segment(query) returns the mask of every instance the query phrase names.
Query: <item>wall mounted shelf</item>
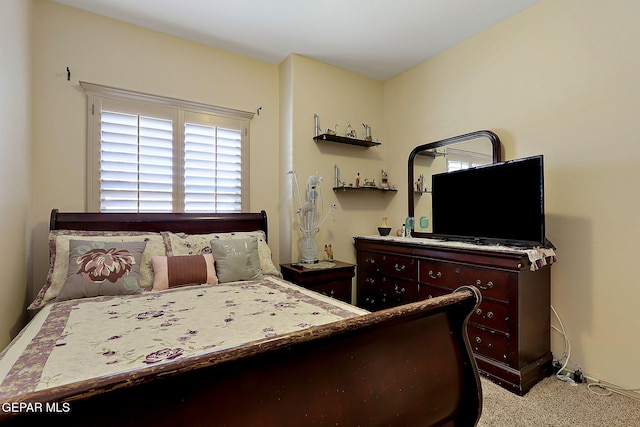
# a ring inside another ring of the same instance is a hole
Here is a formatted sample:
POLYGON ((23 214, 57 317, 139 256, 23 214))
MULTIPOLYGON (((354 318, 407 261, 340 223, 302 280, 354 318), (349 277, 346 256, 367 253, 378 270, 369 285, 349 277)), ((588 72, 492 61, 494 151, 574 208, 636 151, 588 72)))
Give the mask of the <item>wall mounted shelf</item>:
POLYGON ((367 148, 377 146, 382 144, 379 142, 369 141, 360 139, 328 134, 323 134, 313 137, 314 141, 319 142, 326 142, 324 141, 346 144, 359 146, 367 148))
POLYGON ((333 191, 335 192, 344 191, 354 192, 359 191, 369 192, 373 191, 386 192, 393 192, 393 193, 397 192, 397 189, 392 189, 390 188, 388 189, 376 187, 366 187, 368 186, 358 187, 341 186, 339 187, 333 187, 333 191))
POLYGON ((421 151, 418 155, 424 156, 426 157, 435 158, 443 156, 446 156, 446 152, 438 151, 437 148, 421 151))

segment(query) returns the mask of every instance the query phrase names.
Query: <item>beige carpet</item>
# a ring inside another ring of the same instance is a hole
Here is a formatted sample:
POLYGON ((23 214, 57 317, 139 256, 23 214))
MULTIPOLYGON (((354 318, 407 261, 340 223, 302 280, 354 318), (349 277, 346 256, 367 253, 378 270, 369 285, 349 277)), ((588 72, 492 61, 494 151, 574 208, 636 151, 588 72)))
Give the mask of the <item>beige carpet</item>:
POLYGON ((541 427, 546 426, 615 427, 640 426, 640 400, 614 393, 608 396, 599 396, 588 390, 586 384, 572 386, 552 376, 542 381, 531 389, 525 396, 521 397, 507 391, 482 377, 483 399, 483 411, 478 427, 496 426, 530 426, 541 427))

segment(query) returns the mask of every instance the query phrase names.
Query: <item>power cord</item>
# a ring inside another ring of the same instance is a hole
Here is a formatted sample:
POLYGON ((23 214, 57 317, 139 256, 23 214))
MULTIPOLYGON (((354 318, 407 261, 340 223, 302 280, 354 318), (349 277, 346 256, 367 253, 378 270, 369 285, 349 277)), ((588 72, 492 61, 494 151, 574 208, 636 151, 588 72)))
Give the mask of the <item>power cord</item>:
POLYGON ((588 382, 587 387, 592 393, 601 396, 608 396, 614 393, 620 394, 629 397, 640 400, 638 397, 630 395, 624 392, 640 392, 640 388, 626 388, 619 386, 607 383, 605 384, 596 380, 597 381, 588 382))
POLYGON ((559 368, 555 376, 560 380, 568 383, 573 386, 577 386, 579 384, 572 378, 567 374, 561 374, 566 368, 569 362, 571 354, 571 344, 567 335, 562 320, 555 309, 551 304, 551 308, 557 319, 560 325, 560 329, 552 324, 552 328, 563 336, 565 345, 565 349, 562 355, 554 361, 554 365, 562 363, 560 361, 564 359, 564 363, 559 368))
MULTIPOLYGON (((580 384, 569 374, 561 374, 566 368, 569 362, 571 355, 571 345, 562 321, 555 308, 550 306, 558 321, 560 328, 551 325, 552 328, 563 336, 565 343, 565 348, 563 354, 553 361, 555 370, 557 366, 556 378, 568 383, 573 386, 580 384), (560 362, 564 359, 563 363, 560 362)), ((587 378, 579 367, 573 375, 579 375, 581 382, 586 378, 588 390, 597 395, 602 396, 608 396, 614 393, 625 395, 625 396, 635 398, 623 392, 640 392, 640 388, 626 388, 608 383, 606 384, 597 380, 589 382, 587 378)))

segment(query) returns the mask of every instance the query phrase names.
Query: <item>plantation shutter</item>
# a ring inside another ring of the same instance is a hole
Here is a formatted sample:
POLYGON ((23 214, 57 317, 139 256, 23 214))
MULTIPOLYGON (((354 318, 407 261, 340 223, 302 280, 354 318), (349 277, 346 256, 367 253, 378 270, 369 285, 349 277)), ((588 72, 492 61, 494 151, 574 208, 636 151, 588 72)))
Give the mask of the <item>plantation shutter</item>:
POLYGON ((185 212, 237 212, 242 210, 242 135, 243 131, 241 123, 237 122, 233 128, 233 121, 218 119, 218 125, 207 124, 213 118, 193 113, 185 113, 185 125, 184 138, 185 142, 184 163, 184 196, 185 212))
POLYGON ((172 120, 108 111, 101 111, 100 184, 100 212, 173 212, 173 124, 172 120))
POLYGON ((88 107, 88 131, 87 206, 90 211, 113 212, 242 212, 248 205, 248 187, 242 183, 248 183, 248 126, 251 113, 132 92, 80 82, 87 95, 88 107))

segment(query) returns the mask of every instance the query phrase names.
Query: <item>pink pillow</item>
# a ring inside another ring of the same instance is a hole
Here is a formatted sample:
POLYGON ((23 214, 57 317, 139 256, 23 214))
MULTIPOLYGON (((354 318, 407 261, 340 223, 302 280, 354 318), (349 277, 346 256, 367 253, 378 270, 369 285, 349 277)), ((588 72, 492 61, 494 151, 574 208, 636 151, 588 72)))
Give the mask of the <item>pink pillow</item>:
POLYGON ((205 254, 201 255, 175 256, 151 256, 154 274, 153 290, 162 290, 172 287, 190 284, 218 284, 218 280, 214 266, 214 258, 212 254, 205 254))

